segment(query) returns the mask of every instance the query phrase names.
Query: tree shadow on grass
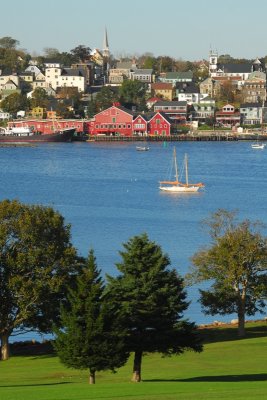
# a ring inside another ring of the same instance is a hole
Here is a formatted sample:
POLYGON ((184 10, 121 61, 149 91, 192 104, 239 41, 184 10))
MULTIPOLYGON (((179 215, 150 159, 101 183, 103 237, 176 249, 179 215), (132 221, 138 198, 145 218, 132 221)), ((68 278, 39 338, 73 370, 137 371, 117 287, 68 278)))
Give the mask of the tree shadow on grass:
POLYGON ((72 382, 67 382, 68 381, 64 382, 49 383, 31 384, 27 384, 9 385, 0 385, 1 388, 8 388, 15 387, 13 388, 26 387, 30 387, 47 386, 51 386, 62 385, 69 384, 72 382))
POLYGON ((244 374, 240 375, 231 375, 209 376, 204 376, 196 377, 185 379, 159 379, 143 380, 143 382, 197 382, 236 382, 263 381, 267 381, 267 374, 244 374))
POLYGON ((267 323, 257 326, 246 326, 245 331, 246 329, 246 336, 243 338, 239 338, 237 328, 236 326, 219 327, 215 327, 203 328, 199 329, 199 332, 204 344, 212 343, 217 342, 231 341, 235 340, 250 339, 263 337, 267 337, 267 323))

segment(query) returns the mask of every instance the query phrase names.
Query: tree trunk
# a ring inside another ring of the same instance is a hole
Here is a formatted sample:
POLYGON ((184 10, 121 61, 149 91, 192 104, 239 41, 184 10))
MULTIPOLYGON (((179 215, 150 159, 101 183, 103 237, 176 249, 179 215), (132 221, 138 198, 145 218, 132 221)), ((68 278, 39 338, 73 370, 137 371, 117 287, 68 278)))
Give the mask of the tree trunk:
POLYGON ((140 382, 141 380, 141 369, 142 355, 142 351, 140 350, 135 352, 134 359, 133 373, 132 380, 134 382, 140 382))
POLYGON ((1 336, 1 358, 4 362, 4 360, 8 360, 10 355, 9 342, 9 334, 5 333, 4 332, 1 336))
POLYGON ((89 384, 95 384, 95 372, 94 370, 90 370, 89 379, 89 384))
POLYGON ((242 293, 242 294, 239 299, 238 310, 238 336, 241 337, 245 337, 246 334, 245 329, 245 294, 242 293))

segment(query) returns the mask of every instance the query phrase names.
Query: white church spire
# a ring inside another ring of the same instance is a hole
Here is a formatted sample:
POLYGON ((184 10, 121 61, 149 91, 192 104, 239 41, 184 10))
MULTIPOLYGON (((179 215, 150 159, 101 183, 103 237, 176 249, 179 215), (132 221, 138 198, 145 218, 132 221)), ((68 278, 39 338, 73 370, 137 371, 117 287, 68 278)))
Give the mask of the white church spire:
POLYGON ((110 54, 108 42, 108 39, 107 30, 105 26, 104 40, 103 43, 103 51, 102 49, 103 56, 109 58, 110 54))

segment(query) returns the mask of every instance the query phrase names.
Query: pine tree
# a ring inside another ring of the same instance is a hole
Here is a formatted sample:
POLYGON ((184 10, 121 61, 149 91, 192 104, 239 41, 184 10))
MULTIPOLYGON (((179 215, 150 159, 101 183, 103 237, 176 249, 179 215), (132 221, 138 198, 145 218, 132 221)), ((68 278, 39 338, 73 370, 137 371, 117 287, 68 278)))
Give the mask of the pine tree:
POLYGON ((141 381, 141 365, 144 352, 159 352, 166 355, 183 353, 187 348, 200 352, 202 347, 194 324, 182 319, 183 313, 187 308, 188 304, 183 286, 183 279, 179 277, 176 271, 168 269, 170 262, 169 257, 163 253, 160 246, 149 240, 146 234, 131 238, 124 246, 125 251, 120 252, 123 261, 116 265, 121 274, 115 278, 108 276, 108 284, 107 288, 110 301, 119 309, 124 326, 128 330, 127 341, 128 350, 134 352, 133 381, 137 382, 141 381))
POLYGON ((93 250, 90 250, 87 260, 87 264, 82 273, 77 279, 77 284, 75 289, 70 289, 68 298, 69 300, 69 306, 61 307, 62 330, 56 330, 55 348, 60 359, 66 366, 77 369, 89 369, 90 374, 89 379, 89 383, 95 383, 95 372, 103 370, 110 370, 114 371, 125 363, 129 354, 125 351, 124 338, 126 333, 117 325, 116 312, 104 298, 104 285, 101 275, 101 271, 97 269, 96 261, 93 250))

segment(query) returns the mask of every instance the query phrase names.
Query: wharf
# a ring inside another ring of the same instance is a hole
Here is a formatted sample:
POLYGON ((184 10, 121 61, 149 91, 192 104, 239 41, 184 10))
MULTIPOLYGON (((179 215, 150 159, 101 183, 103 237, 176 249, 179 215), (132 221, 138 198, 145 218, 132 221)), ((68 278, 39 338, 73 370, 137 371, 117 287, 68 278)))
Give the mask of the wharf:
POLYGON ((229 132, 222 131, 202 132, 198 131, 193 133, 181 134, 166 136, 136 136, 138 135, 130 136, 123 136, 101 135, 89 136, 88 142, 134 142, 138 141, 143 142, 157 142, 190 141, 227 141, 250 140, 267 140, 267 134, 259 135, 254 134, 256 133, 250 133, 240 134, 229 132))

